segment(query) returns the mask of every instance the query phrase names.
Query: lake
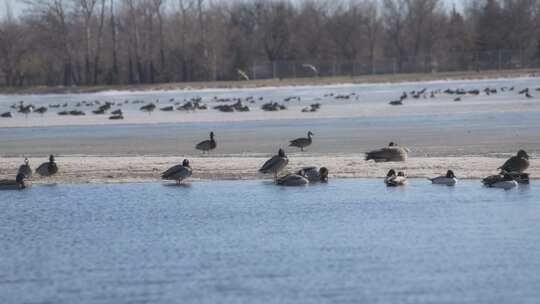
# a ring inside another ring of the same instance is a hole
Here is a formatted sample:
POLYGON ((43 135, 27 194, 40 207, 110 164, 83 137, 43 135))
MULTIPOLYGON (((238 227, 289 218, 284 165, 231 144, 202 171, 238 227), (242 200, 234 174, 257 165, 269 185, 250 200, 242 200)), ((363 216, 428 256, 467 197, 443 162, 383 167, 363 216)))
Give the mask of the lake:
POLYGON ((380 179, 333 179, 330 183, 298 188, 277 187, 266 181, 222 181, 194 182, 185 186, 174 186, 158 183, 37 185, 26 191, 0 193, 0 303, 538 303, 540 294, 540 187, 536 182, 508 191, 484 188, 478 180, 461 180, 456 187, 435 186, 423 180, 412 180, 409 186, 398 188, 386 188, 380 179))

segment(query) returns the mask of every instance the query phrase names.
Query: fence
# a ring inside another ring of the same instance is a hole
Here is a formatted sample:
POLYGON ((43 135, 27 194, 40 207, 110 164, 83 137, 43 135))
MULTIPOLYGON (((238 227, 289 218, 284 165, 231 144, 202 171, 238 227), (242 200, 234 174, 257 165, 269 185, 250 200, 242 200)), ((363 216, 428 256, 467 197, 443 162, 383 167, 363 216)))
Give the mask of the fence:
POLYGON ((527 52, 516 50, 497 50, 495 51, 473 52, 454 52, 438 56, 426 56, 373 59, 366 58, 356 61, 287 61, 257 62, 246 68, 238 70, 238 78, 260 79, 283 78, 298 78, 323 77, 376 75, 406 73, 427 73, 469 71, 522 69, 540 68, 540 55, 533 50, 527 52))

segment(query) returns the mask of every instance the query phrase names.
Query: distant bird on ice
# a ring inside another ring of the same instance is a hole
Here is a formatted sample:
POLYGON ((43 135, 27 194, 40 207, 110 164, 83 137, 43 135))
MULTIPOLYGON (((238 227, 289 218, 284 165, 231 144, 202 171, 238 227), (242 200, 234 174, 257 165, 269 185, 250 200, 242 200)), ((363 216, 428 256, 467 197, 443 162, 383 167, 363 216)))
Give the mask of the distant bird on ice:
POLYGON ((197 144, 195 148, 204 152, 207 152, 216 148, 217 146, 217 144, 214 138, 214 133, 212 132, 214 131, 210 132, 210 138, 209 140, 205 140, 197 144))
POLYGON ((312 143, 312 137, 314 134, 310 131, 308 131, 307 136, 307 138, 298 138, 290 141, 290 142, 289 146, 296 147, 300 148, 303 153, 305 147, 310 146, 312 143))

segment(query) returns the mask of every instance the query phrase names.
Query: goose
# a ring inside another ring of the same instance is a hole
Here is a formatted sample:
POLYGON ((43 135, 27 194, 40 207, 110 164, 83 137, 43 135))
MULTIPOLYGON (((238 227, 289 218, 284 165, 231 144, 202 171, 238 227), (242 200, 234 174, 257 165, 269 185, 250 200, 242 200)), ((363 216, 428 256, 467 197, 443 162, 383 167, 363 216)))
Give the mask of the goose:
POLYGON ((276 182, 277 185, 288 186, 301 186, 305 185, 309 183, 308 179, 301 175, 295 174, 288 174, 278 179, 276 182))
POLYGON ((172 180, 176 181, 177 184, 181 183, 184 179, 189 178, 192 174, 192 169, 190 166, 189 161, 188 159, 184 159, 181 165, 177 165, 170 168, 161 174, 161 178, 164 180, 172 180))
POLYGON ((46 162, 42 164, 35 170, 39 175, 44 176, 51 176, 57 173, 58 172, 58 168, 55 162, 55 159, 53 155, 50 155, 49 160, 49 162, 46 162))
POLYGON ((32 173, 32 170, 29 164, 29 162, 28 158, 25 158, 24 163, 24 164, 19 167, 18 172, 19 173, 21 173, 27 178, 31 177, 32 173))
POLYGON ((407 148, 400 147, 391 141, 387 147, 376 150, 371 151, 366 153, 366 158, 365 156, 366 161, 373 159, 376 162, 390 162, 405 161, 408 156, 408 152, 409 152, 407 148))
POLYGON ((407 184, 407 180, 405 174, 401 171, 396 175, 395 171, 392 168, 387 174, 386 179, 385 177, 385 182, 387 186, 402 186, 407 184))
POLYGON ((327 182, 328 180, 328 169, 325 167, 321 167, 320 169, 314 166, 310 167, 305 167, 298 171, 297 172, 296 174, 304 177, 311 182, 327 182))
POLYGON ((19 172, 17 175, 15 180, 0 180, 0 190, 21 190, 30 187, 31 185, 29 182, 25 181, 26 177, 24 174, 19 172))
POLYGON ((274 182, 277 182, 277 174, 282 170, 283 170, 288 163, 289 160, 286 156, 284 151, 280 148, 277 155, 275 155, 264 163, 262 167, 259 170, 260 173, 272 173, 274 178, 274 182))
POLYGON ((519 184, 508 174, 497 174, 499 175, 495 175, 489 176, 483 179, 482 182, 485 186, 493 188, 501 188, 507 190, 511 189, 517 186, 519 184))
POLYGON ((208 140, 203 141, 197 144, 195 148, 204 152, 208 152, 211 150, 215 149, 217 146, 217 144, 214 138, 214 133, 212 132, 210 132, 210 139, 208 140))
POLYGON ((504 172, 509 173, 521 173, 526 170, 529 166, 529 157, 527 153, 523 150, 519 150, 516 155, 509 158, 502 166, 498 168, 504 172))
POLYGON ((310 146, 312 142, 312 137, 314 134, 310 131, 308 131, 307 136, 307 138, 298 138, 290 141, 290 142, 289 146, 293 147, 297 147, 301 149, 302 153, 303 152, 305 147, 310 146))
POLYGON ((438 184, 442 185, 453 186, 457 183, 457 179, 455 176, 453 171, 452 170, 448 170, 446 174, 446 175, 433 178, 427 178, 434 184, 438 184))

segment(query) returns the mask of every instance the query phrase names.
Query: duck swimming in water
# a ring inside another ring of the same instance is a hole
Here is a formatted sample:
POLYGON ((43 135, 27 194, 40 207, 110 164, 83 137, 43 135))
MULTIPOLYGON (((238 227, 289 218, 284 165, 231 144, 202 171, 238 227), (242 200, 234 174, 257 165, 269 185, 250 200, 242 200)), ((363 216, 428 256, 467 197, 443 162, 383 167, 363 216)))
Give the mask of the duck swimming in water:
POLYGON ((504 172, 509 173, 523 173, 529 166, 530 165, 529 158, 528 154, 523 150, 519 150, 516 155, 509 158, 502 166, 497 169, 499 169, 504 172))
POLYGON ((393 169, 390 169, 385 178, 385 182, 387 186, 402 186, 407 184, 407 179, 404 173, 400 171, 397 175, 393 169))
POLYGON ((260 173, 272 173, 274 177, 274 182, 277 182, 277 174, 284 169, 288 162, 289 161, 285 154, 285 152, 280 148, 277 155, 275 155, 264 163, 262 167, 259 170, 260 173))
POLYGON ((18 172, 18 173, 22 173, 26 178, 30 178, 32 174, 32 170, 29 164, 29 162, 28 158, 25 158, 24 163, 24 164, 19 167, 18 172))
POLYGON ((489 176, 483 179, 482 182, 485 186, 493 188, 501 188, 507 190, 511 189, 517 186, 518 184, 512 177, 512 176, 506 173, 507 174, 501 174, 489 176))
POLYGON ((42 164, 35 170, 39 175, 47 177, 47 176, 51 176, 57 173, 58 172, 58 168, 56 162, 55 164, 55 159, 53 155, 50 155, 49 160, 49 162, 46 162, 42 164))
POLYGON ((325 167, 321 167, 320 169, 314 166, 310 167, 305 167, 295 173, 298 175, 300 175, 304 177, 311 182, 327 182, 328 180, 328 176, 329 170, 325 167))
POLYGON ((453 171, 452 170, 448 170, 446 174, 446 175, 433 178, 427 178, 434 184, 438 184, 442 185, 453 186, 457 183, 457 179, 455 176, 453 171))
POLYGON ((372 159, 376 162, 393 162, 406 161, 408 154, 408 149, 397 145, 393 142, 390 142, 388 146, 380 149, 371 151, 366 153, 365 161, 367 161, 372 159))
POLYGON ((276 183, 277 185, 288 186, 302 186, 307 184, 310 182, 304 176, 296 174, 289 174, 284 176, 277 179, 276 183))
POLYGON ((210 139, 208 140, 203 141, 197 144, 195 148, 204 152, 208 152, 211 150, 215 149, 217 146, 217 144, 214 138, 214 133, 212 132, 210 132, 210 139))
POLYGON ((300 148, 302 152, 304 152, 304 148, 311 145, 312 143, 312 137, 314 134, 310 131, 308 131, 307 136, 307 138, 298 138, 290 141, 290 142, 289 146, 296 147, 300 148))
POLYGON ((161 178, 164 180, 172 180, 176 181, 179 185, 182 181, 188 178, 192 175, 192 169, 190 166, 189 161, 188 159, 184 159, 182 164, 181 165, 177 165, 170 168, 161 174, 161 178))

